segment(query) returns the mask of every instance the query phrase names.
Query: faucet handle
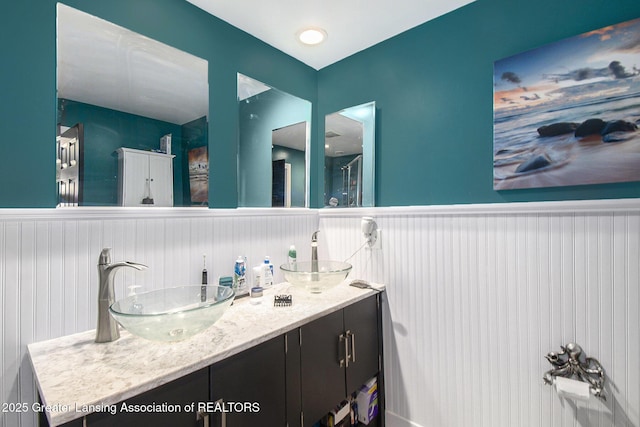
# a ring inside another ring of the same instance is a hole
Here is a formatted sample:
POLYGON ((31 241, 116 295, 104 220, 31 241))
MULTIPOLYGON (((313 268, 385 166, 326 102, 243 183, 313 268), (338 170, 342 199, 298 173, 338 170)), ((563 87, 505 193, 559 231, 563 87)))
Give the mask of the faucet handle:
POLYGON ((107 265, 111 264, 111 248, 103 248, 101 252, 99 258, 98 265, 107 265))

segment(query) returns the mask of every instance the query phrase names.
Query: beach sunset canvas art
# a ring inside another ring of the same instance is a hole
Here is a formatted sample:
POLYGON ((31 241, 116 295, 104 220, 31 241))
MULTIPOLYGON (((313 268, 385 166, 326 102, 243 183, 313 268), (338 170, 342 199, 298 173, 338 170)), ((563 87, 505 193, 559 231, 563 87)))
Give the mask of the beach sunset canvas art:
POLYGON ((494 189, 499 190, 640 181, 640 69, 640 18, 589 32, 499 60, 494 63, 494 189))

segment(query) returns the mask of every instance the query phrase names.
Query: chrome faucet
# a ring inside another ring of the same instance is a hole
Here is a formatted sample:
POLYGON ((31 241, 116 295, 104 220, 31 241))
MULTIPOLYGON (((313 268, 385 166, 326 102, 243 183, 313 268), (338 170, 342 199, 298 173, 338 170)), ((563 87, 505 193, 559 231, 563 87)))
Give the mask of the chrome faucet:
POLYGON ((311 249, 311 272, 318 272, 318 259, 317 248, 318 244, 317 239, 317 235, 319 232, 319 230, 314 232, 312 236, 311 249))
POLYGON ((109 307, 115 302, 114 281, 115 273, 122 267, 130 267, 139 270, 144 270, 148 268, 146 265, 125 261, 121 262, 111 263, 111 248, 104 248, 101 252, 98 263, 99 282, 98 301, 98 318, 95 342, 98 343, 111 342, 117 340, 120 336, 117 323, 109 313, 109 307))

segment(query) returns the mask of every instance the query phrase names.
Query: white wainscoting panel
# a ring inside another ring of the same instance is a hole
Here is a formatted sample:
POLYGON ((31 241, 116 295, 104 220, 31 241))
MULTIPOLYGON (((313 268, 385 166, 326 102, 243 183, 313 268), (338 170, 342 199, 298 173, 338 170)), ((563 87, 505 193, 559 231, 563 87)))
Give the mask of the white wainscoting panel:
MULTIPOLYGON (((308 259, 310 234, 320 228, 320 259, 350 259, 355 268, 350 277, 359 277, 386 284, 384 329, 387 418, 388 427, 505 426, 611 426, 640 427, 640 203, 636 200, 559 203, 545 203, 347 210, 262 210, 242 209, 226 211, 146 211, 0 210, 0 329, 1 401, 33 403, 36 393, 25 349, 28 343, 95 328, 98 256, 103 247, 113 247, 113 261, 126 259, 148 264, 149 272, 121 271, 116 278, 116 295, 124 295, 132 284, 148 289, 184 283, 199 283, 203 252, 207 254, 210 281, 230 273, 236 256, 247 255, 251 266, 260 262, 265 254, 271 256, 275 265, 285 262, 289 245, 296 244, 299 259, 308 259), (559 399, 551 387, 542 384, 542 376, 551 366, 543 356, 571 341, 579 342, 588 354, 599 359, 607 371, 607 402, 577 406, 559 399), (374 215, 381 230, 381 250, 359 249, 364 241, 360 231, 360 216, 374 215)), ((28 427, 36 425, 34 413, 0 413, 0 427, 28 427)))
MULTIPOLYGON (((103 247, 112 247, 112 262, 127 260, 149 265, 149 271, 122 270, 116 274, 116 296, 125 296, 132 285, 141 286, 139 291, 201 282, 202 255, 206 253, 209 283, 216 283, 218 276, 232 275, 234 262, 238 255, 248 256, 249 267, 261 263, 265 255, 269 255, 276 266, 286 262, 289 245, 296 244, 300 257, 310 257, 310 236, 318 227, 317 212, 309 210, 277 210, 244 209, 220 211, 208 210, 123 210, 93 209, 63 210, 0 210, 0 331, 2 342, 0 349, 0 402, 5 403, 26 403, 30 408, 37 396, 26 348, 27 344, 95 328, 97 313, 97 261, 103 247)), ((11 411, 0 413, 0 427, 28 427, 36 425, 36 418, 32 410, 22 414, 11 411)), ((275 280, 281 281, 282 277, 277 269, 275 280)))
POLYGON ((359 224, 362 215, 374 215, 381 230, 381 250, 364 249, 352 258, 353 276, 387 284, 384 327, 387 427, 433 427, 594 426, 640 427, 640 202, 631 201, 507 204, 492 207, 484 206, 391 208, 333 211, 320 211, 321 247, 331 259, 347 259, 363 242, 359 224), (607 373, 606 404, 595 400, 581 405, 559 399, 552 387, 543 384, 542 375, 552 367, 543 356, 572 341, 579 343, 588 355, 599 359, 607 373))

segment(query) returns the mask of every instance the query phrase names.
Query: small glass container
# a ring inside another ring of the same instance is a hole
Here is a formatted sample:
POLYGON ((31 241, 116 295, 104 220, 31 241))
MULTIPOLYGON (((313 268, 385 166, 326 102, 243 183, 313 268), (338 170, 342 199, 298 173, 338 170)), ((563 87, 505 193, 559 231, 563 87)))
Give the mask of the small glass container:
POLYGON ((261 304, 263 297, 263 288, 261 287, 252 287, 250 291, 250 300, 251 304, 256 305, 261 304))

